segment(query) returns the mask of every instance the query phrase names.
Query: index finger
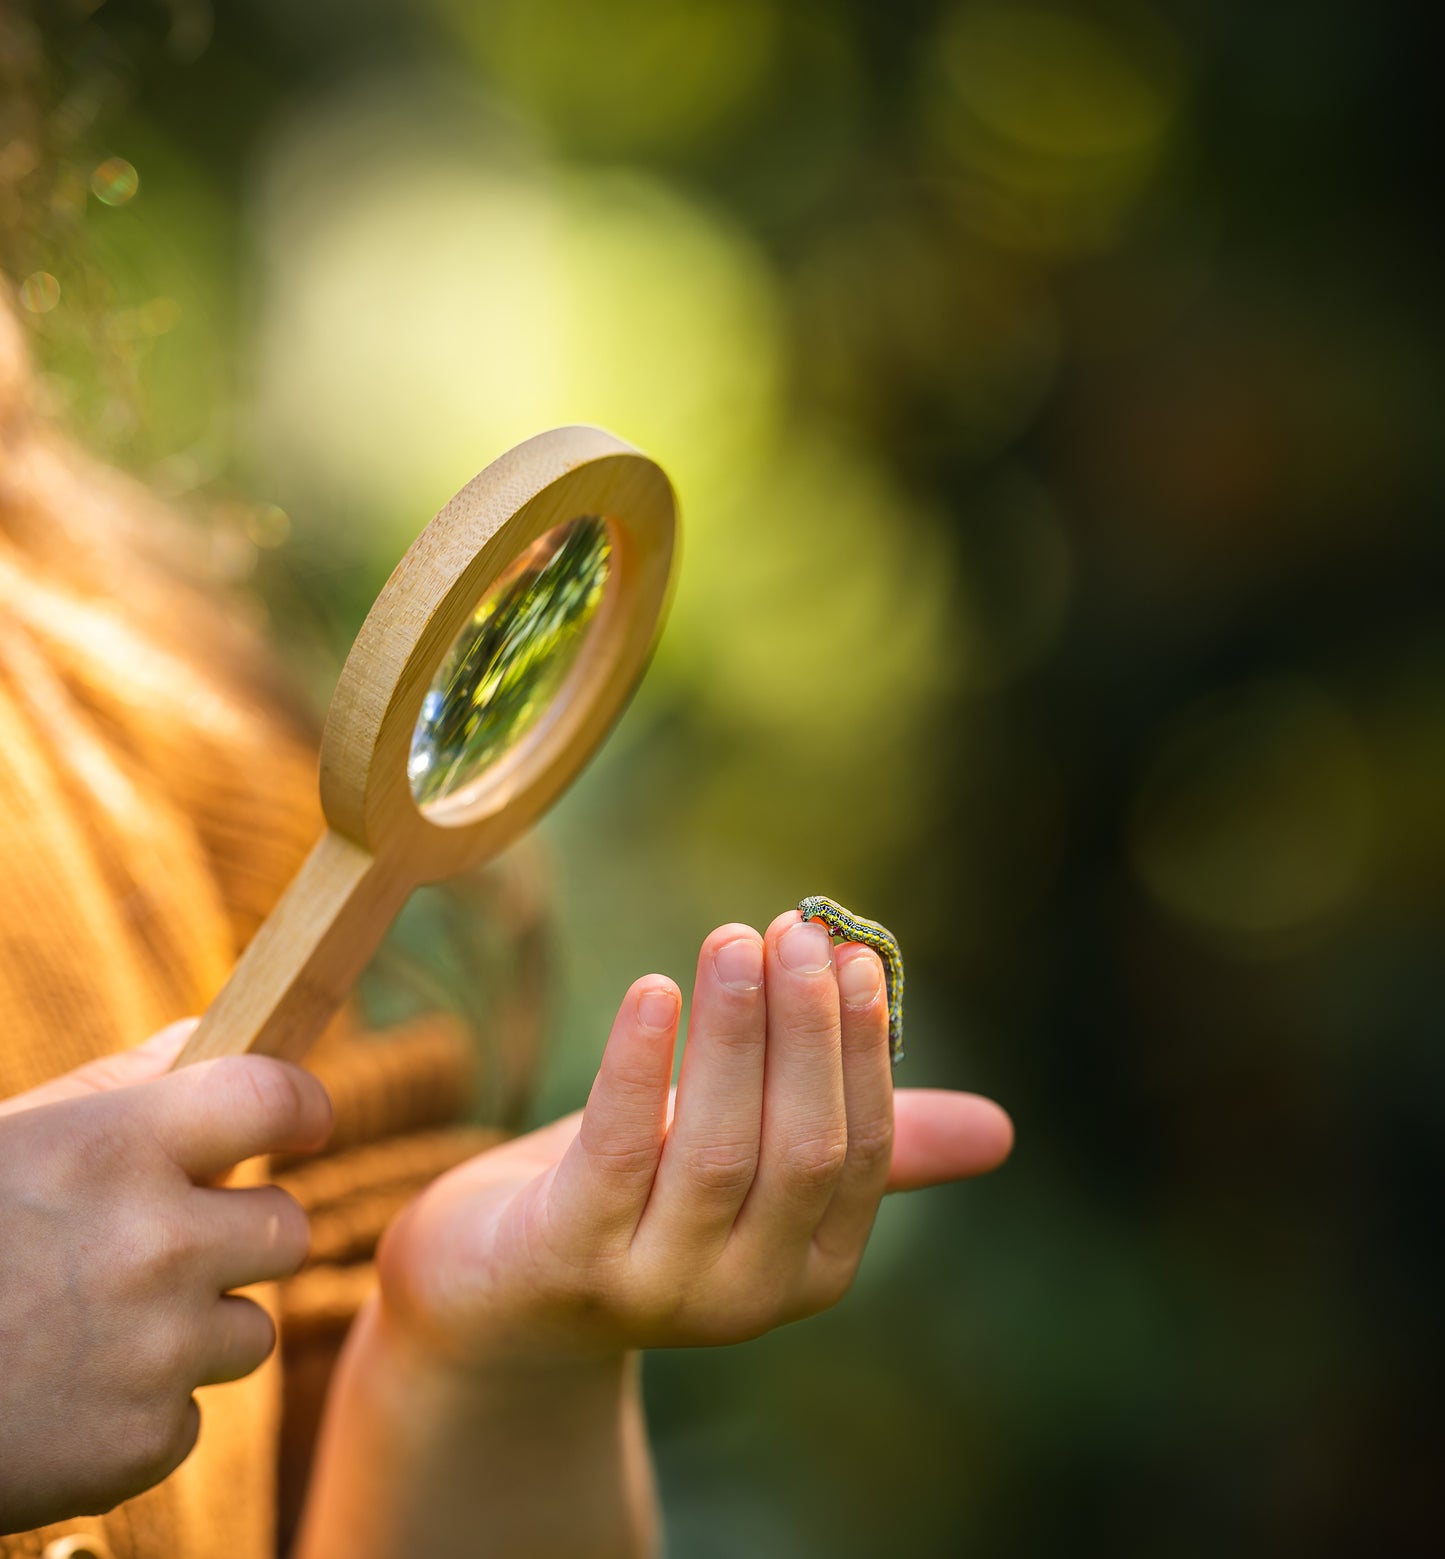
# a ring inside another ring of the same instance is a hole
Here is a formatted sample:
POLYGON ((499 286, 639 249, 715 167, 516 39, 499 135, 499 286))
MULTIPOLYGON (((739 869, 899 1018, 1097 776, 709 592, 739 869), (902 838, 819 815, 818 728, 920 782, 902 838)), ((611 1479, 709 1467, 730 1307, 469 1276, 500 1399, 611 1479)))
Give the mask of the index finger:
POLYGON ((332 1106, 322 1083, 302 1068, 270 1057, 247 1054, 204 1061, 139 1086, 133 1092, 144 1097, 154 1131, 172 1160, 196 1182, 210 1181, 242 1161, 261 1154, 315 1151, 323 1145, 332 1128, 332 1106))

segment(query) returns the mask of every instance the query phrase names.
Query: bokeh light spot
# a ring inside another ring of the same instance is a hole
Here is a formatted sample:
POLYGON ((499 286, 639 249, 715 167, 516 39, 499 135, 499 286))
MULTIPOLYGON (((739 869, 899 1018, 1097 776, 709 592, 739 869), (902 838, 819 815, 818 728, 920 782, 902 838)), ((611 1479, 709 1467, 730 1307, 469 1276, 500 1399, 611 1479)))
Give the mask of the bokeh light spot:
POLYGON ((93 170, 90 181, 91 192, 104 204, 113 207, 124 205, 134 198, 139 189, 139 176, 135 167, 127 160, 118 156, 106 159, 93 170))
POLYGON ((1131 13, 1132 25, 1105 24, 1054 6, 1031 4, 982 4, 957 8, 947 17, 933 53, 937 91, 931 114, 934 136, 967 174, 967 210, 991 238, 1026 248, 1064 251, 1094 247, 1111 237, 1116 220, 1156 164, 1177 110, 1180 88, 1176 49, 1163 27, 1145 11, 1131 13))
POLYGON ((60 283, 54 275, 45 271, 37 271, 26 277, 19 289, 20 302, 27 311, 36 314, 47 314, 57 305, 61 294, 60 283))
POLYGON ((946 69, 960 101, 984 129, 1018 146, 1046 156, 1074 162, 1132 154, 1155 143, 1168 122, 1172 97, 1164 81, 1152 74, 1096 22, 1056 7, 1012 3, 975 6, 956 12, 946 36, 946 69))
POLYGON ((270 550, 282 546, 290 538, 292 527, 290 516, 278 505, 268 503, 249 512, 244 523, 245 535, 258 547, 270 550))
POLYGON ((502 168, 454 160, 455 123, 427 118, 425 105, 406 96, 325 106, 279 144, 259 216, 268 260, 262 294, 256 414, 268 485, 283 507, 337 519, 329 537, 337 546, 385 552, 409 541, 432 508, 498 452, 544 428, 577 421, 612 428, 664 462, 677 487, 703 501, 728 487, 774 436, 780 375, 779 304, 771 272, 744 235, 657 182, 630 175, 566 174, 537 163, 502 168))
POLYGON ((617 151, 700 141, 717 129, 735 122, 769 78, 777 56, 779 20, 774 0, 618 0, 601 7, 589 0, 497 0, 483 8, 464 0, 441 0, 441 6, 466 42, 513 99, 557 131, 595 151, 604 147, 617 151))

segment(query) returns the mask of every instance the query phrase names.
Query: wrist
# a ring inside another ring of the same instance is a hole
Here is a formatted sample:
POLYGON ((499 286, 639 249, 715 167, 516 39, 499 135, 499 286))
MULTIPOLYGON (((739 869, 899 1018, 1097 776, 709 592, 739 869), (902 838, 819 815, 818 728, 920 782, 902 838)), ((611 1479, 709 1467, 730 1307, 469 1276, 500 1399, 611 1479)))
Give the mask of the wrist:
MULTIPOLYGON (((638 1354, 621 1353, 585 1358, 532 1356, 516 1361, 501 1357, 461 1364, 417 1338, 375 1296, 358 1315, 341 1362, 348 1406, 376 1428, 380 1460, 408 1472, 403 1482, 461 1487, 476 1481, 478 1448, 493 1447, 495 1479, 510 1465, 514 1477, 556 1459, 585 1468, 600 1463, 613 1470, 628 1454, 646 1464, 638 1354)), ((409 1527, 419 1515, 414 1509, 402 1524, 409 1527)), ((501 1498, 500 1484, 490 1497, 501 1498)))
POLYGON ((460 1363, 418 1339, 374 1295, 356 1318, 332 1387, 296 1559, 367 1559, 413 1552, 639 1556, 656 1549, 655 1505, 642 1410, 637 1354, 460 1363), (560 1468, 573 1497, 559 1506, 548 1469, 560 1468))
POLYGON ((614 1406, 619 1396, 636 1388, 641 1356, 628 1349, 518 1348, 498 1339, 495 1347, 471 1347, 462 1355, 411 1325, 375 1294, 357 1315, 347 1347, 373 1388, 422 1421, 447 1421, 491 1414, 553 1417, 559 1410, 574 1413, 593 1399, 605 1407, 614 1406))

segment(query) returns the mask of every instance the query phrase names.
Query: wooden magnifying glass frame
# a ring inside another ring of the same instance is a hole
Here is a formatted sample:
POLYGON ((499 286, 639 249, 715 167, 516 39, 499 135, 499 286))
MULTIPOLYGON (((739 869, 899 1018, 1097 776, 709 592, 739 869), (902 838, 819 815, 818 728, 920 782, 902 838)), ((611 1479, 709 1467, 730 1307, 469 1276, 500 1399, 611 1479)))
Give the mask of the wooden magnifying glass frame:
POLYGON ((601 429, 567 426, 527 440, 485 468, 440 511, 417 537, 378 596, 347 657, 327 717, 320 753, 320 794, 328 828, 248 946, 174 1065, 248 1051, 298 1061, 344 999, 413 888, 468 870, 493 857, 539 816, 575 778, 617 719, 646 669, 670 600, 676 532, 676 502, 666 474, 639 451, 601 429), (606 520, 610 550, 603 594, 572 667, 544 713, 496 762, 450 797, 418 805, 408 775, 408 760, 424 697, 445 657, 492 585, 525 548, 565 522, 589 516, 606 520))

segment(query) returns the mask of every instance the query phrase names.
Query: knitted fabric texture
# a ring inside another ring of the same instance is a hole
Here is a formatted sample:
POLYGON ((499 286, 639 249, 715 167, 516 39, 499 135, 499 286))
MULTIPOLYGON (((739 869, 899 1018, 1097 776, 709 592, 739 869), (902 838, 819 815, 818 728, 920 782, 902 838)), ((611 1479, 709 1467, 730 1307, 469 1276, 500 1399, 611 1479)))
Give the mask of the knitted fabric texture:
MULTIPOLYGON (((0 1012, 0 1097, 9 1097, 96 1058, 136 1044, 167 1023, 204 1009, 320 830, 314 751, 305 731, 253 677, 228 671, 245 636, 228 641, 200 599, 135 561, 104 514, 86 528, 79 523, 118 479, 11 427, 0 441, 0 1012)), ((164 1483, 102 1517, 77 1519, 39 1532, 0 1537, 0 1556, 37 1555, 61 1535, 90 1534, 115 1559, 274 1559, 299 1511, 315 1429, 337 1345, 374 1280, 371 1257, 386 1221, 433 1176, 497 1140, 499 1134, 461 1125, 473 1084, 473 1040, 460 1022, 439 1016, 381 1035, 363 1035, 343 1013, 307 1061, 326 1083, 336 1108, 336 1129, 325 1156, 276 1166, 282 1181, 314 1216, 312 1261, 294 1280, 251 1290, 279 1319, 282 1349, 248 1379, 199 1391, 203 1430, 194 1453, 164 1483)), ((517 1081, 517 1046, 534 1047, 539 1009, 536 885, 513 891, 533 871, 525 852, 504 870, 491 903, 530 988, 503 992, 511 1052, 499 1068, 517 1081), (511 923, 519 905, 530 923, 511 923)), ((231 1183, 268 1179, 268 1165, 254 1160, 231 1183)), ((146 500, 128 489, 120 508, 131 513, 146 500)))

